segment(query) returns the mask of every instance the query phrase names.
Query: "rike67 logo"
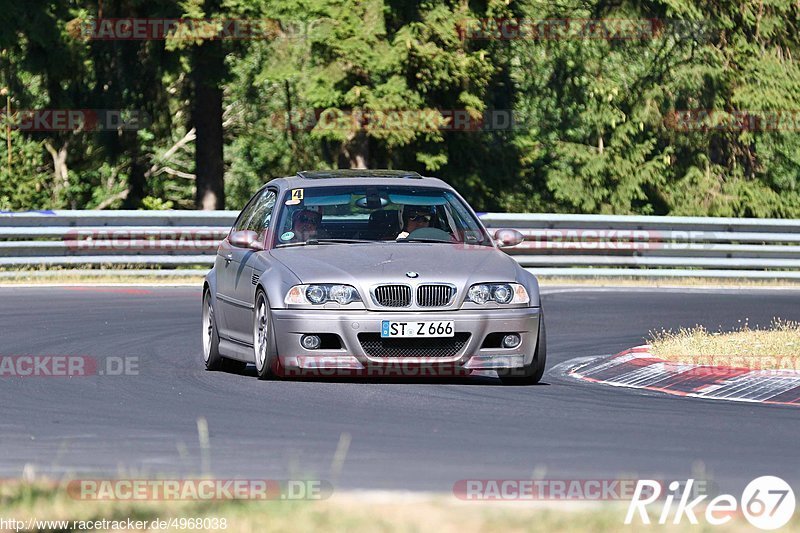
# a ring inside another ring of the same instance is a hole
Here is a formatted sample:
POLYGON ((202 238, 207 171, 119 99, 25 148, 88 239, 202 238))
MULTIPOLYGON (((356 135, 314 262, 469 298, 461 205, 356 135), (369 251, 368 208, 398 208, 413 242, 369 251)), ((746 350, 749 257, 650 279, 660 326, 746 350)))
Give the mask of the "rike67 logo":
MULTIPOLYGON (((782 479, 774 476, 762 476, 751 481, 743 491, 740 503, 733 495, 727 494, 718 495, 706 503, 703 515, 706 522, 712 525, 722 525, 730 521, 735 514, 741 512, 750 524, 762 530, 775 530, 787 524, 792 517, 796 506, 795 496, 791 486, 782 479)), ((709 495, 701 495, 691 500, 694 480, 689 478, 684 485, 677 481, 670 482, 665 498, 662 494, 663 484, 654 480, 639 480, 627 512, 624 523, 628 525, 633 523, 637 515, 643 524, 651 524, 651 517, 647 507, 664 497, 657 522, 662 525, 668 523, 672 513, 672 524, 680 524, 685 517, 691 524, 698 524, 699 507, 709 495)))

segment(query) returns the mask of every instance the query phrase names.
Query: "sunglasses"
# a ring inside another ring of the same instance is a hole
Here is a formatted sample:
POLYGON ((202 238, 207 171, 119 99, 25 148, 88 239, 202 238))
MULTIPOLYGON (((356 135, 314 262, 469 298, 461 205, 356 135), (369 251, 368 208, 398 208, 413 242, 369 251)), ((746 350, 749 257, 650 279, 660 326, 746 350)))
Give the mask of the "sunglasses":
POLYGON ((305 223, 318 224, 318 218, 307 215, 301 215, 297 217, 297 222, 301 223, 305 223))
POLYGON ((417 215, 413 215, 409 217, 410 222, 411 221, 420 222, 430 222, 432 216, 428 215, 424 215, 418 214, 417 215))

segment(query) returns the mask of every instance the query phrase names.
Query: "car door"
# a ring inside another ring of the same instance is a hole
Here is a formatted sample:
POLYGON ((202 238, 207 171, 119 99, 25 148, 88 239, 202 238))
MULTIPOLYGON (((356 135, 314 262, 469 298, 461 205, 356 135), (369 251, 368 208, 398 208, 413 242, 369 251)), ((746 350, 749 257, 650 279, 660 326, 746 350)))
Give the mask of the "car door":
MULTIPOLYGON (((230 338, 241 343, 252 343, 253 323, 253 312, 257 279, 253 275, 261 273, 254 270, 257 255, 264 252, 232 246, 228 280, 230 280, 229 319, 228 325, 230 338)), ((259 235, 259 241, 265 245, 278 191, 270 188, 265 190, 258 198, 255 207, 243 224, 241 229, 253 231, 259 235)))
POLYGON ((259 200, 264 196, 266 190, 261 190, 247 203, 234 224, 228 236, 219 246, 215 260, 215 267, 217 283, 217 325, 221 337, 232 338, 237 318, 239 314, 238 308, 247 302, 239 302, 236 296, 236 287, 242 276, 240 268, 242 257, 246 251, 232 245, 230 241, 230 234, 247 228, 259 204, 259 200))

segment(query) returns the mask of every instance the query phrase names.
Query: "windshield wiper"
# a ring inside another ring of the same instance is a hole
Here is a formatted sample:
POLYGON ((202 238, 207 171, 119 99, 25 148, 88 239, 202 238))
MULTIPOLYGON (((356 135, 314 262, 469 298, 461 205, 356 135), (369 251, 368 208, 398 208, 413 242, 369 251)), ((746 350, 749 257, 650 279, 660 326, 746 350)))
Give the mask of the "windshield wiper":
POLYGON ((427 238, 408 238, 404 239, 401 239, 394 241, 399 243, 406 242, 434 243, 449 244, 458 244, 472 246, 480 245, 482 246, 486 246, 486 242, 484 240, 472 241, 454 241, 437 239, 427 238))
POLYGON ((399 243, 402 242, 412 242, 433 243, 456 244, 458 244, 458 242, 447 240, 428 238, 405 238, 394 241, 399 243))
POLYGON ((375 242, 374 241, 359 239, 315 239, 313 238, 303 242, 285 243, 277 245, 276 247, 291 247, 311 245, 330 244, 366 243, 375 242))
POLYGON ((353 239, 326 238, 322 239, 310 239, 305 243, 310 244, 327 244, 350 243, 369 243, 374 241, 363 239, 353 239))

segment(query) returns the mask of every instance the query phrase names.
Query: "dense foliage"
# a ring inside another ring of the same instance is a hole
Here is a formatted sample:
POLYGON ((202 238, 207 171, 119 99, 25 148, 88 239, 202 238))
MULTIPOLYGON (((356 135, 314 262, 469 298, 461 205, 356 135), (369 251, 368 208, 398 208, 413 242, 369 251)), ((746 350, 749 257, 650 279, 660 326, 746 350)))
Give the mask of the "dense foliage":
POLYGON ((348 167, 403 168, 439 176, 456 186, 478 210, 780 217, 800 217, 800 4, 794 0, 728 1, 651 0, 633 3, 598 0, 543 1, 249 0, 5 0, 0 11, 0 88, 12 111, 0 133, 0 210, 59 208, 188 208, 239 207, 261 182, 302 169, 348 167), (86 32, 92 21, 127 18, 209 20, 223 29, 226 21, 260 21, 260 31, 241 38, 208 38, 213 34, 175 31, 162 38, 117 40, 86 32), (22 128, 21 112, 61 110, 121 110, 147 118, 136 128, 22 128))

